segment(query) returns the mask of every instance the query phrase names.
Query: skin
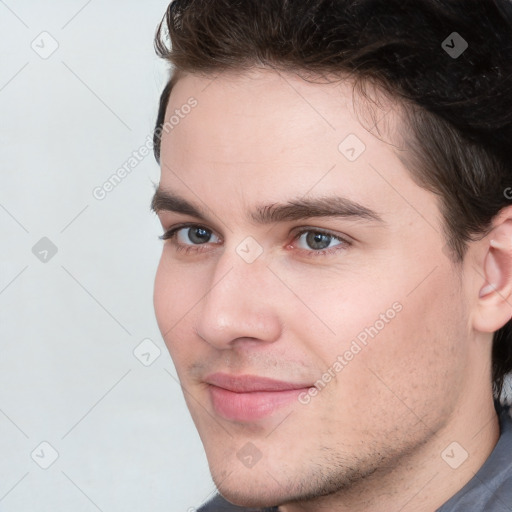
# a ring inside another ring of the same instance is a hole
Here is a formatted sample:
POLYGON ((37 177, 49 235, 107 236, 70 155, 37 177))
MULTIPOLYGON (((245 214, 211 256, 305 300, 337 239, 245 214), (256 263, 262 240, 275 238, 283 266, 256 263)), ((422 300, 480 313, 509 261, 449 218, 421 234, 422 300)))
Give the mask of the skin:
POLYGON ((377 116, 386 138, 369 132, 354 108, 352 85, 345 81, 334 84, 312 84, 290 74, 255 69, 241 73, 222 73, 216 77, 184 75, 172 91, 165 119, 194 96, 199 104, 162 139, 160 189, 171 190, 208 212, 208 223, 191 215, 157 210, 164 231, 185 222, 196 223, 212 236, 204 245, 183 229, 177 238, 165 241, 155 280, 154 303, 158 324, 177 370, 191 414, 203 442, 214 482, 227 500, 241 506, 278 506, 281 512, 310 511, 433 512, 464 486, 484 463, 499 439, 499 426, 492 399, 490 366, 492 334, 510 319, 512 221, 509 209, 496 218, 489 235, 471 244, 460 269, 448 258, 436 196, 416 185, 397 156, 401 118, 391 101, 377 116), (226 420, 215 411, 205 378, 210 372, 261 376, 313 385, 350 346, 353 339, 397 302, 402 308, 307 404, 295 401, 254 423, 226 420), (337 218, 317 218, 258 225, 248 215, 259 205, 333 193, 353 200, 377 212, 384 222, 337 218), (349 245, 332 238, 330 255, 318 256, 304 234, 297 239, 298 228, 320 229, 350 240, 349 245), (355 162, 349 162, 337 148, 348 134, 355 134, 367 147, 355 162), (263 252, 253 263, 247 263, 235 249, 248 235, 257 241, 263 252), (262 457, 250 468, 242 464, 236 453, 250 441, 262 457), (452 452, 461 465, 454 470, 441 455, 453 441, 461 445, 452 452), (176 252, 175 243, 199 250, 195 253, 176 252))

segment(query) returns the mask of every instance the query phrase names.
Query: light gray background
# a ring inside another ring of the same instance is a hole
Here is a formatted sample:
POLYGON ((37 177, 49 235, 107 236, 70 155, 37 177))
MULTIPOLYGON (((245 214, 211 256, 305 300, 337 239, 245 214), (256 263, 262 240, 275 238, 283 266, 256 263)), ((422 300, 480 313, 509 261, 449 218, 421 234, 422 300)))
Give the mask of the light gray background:
POLYGON ((166 65, 154 55, 153 36, 168 1, 76 0, 66 1, 0 0, 0 336, 0 508, 2 512, 192 511, 214 491, 200 440, 187 411, 170 357, 157 327, 152 304, 153 281, 161 249, 161 226, 148 207, 160 170, 150 153, 101 201, 92 194, 145 143, 156 118, 158 99, 167 77, 166 65), (56 254, 33 255, 32 247, 45 236, 59 249, 56 254), (142 363, 132 352, 146 338, 143 348, 142 363), (55 458, 54 449, 59 457, 46 469, 41 468, 55 458), (58 43, 55 53, 46 55, 58 43))

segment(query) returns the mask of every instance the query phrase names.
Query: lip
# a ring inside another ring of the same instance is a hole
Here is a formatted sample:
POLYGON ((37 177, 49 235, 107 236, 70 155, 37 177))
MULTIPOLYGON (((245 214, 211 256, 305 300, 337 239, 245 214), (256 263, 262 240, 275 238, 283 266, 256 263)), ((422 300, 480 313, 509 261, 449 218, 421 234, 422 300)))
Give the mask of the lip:
POLYGON ((273 379, 251 375, 236 376, 222 373, 216 373, 205 377, 205 381, 209 386, 209 392, 213 407, 217 414, 229 420, 240 422, 253 422, 271 415, 278 409, 297 401, 298 395, 313 386, 310 384, 286 382, 273 379))

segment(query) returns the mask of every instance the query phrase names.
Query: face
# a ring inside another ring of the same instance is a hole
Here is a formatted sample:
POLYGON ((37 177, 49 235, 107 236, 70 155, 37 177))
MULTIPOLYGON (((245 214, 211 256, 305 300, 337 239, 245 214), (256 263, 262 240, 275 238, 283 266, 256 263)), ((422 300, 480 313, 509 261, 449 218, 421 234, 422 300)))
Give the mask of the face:
MULTIPOLYGON (((253 71, 240 75, 222 74, 215 79, 189 75, 180 79, 172 92, 165 119, 181 117, 162 137, 160 199, 157 210, 164 232, 168 232, 155 280, 154 303, 158 324, 176 367, 190 411, 205 448, 213 478, 223 495, 240 506, 268 506, 342 491, 374 473, 384 472, 404 455, 421 447, 441 428, 462 396, 467 360, 468 317, 464 305, 464 287, 445 253, 441 218, 435 197, 414 183, 396 155, 396 147, 365 129, 354 109, 352 84, 313 84, 295 77, 270 71, 253 71)), ((391 132, 400 123, 399 114, 391 109, 378 112, 391 132)))

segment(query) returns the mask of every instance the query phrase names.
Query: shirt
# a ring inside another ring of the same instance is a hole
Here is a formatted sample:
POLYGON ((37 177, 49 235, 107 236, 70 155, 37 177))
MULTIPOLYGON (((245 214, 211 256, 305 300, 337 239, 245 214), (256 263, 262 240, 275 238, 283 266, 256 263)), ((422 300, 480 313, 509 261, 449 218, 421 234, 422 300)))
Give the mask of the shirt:
MULTIPOLYGON (((495 400, 495 407, 498 414, 500 427, 500 436, 497 444, 485 462, 469 482, 435 512, 512 512, 512 407, 501 404, 495 400)), ((201 507, 197 512, 278 512, 278 508, 245 508, 232 505, 217 494, 212 500, 201 507)))

